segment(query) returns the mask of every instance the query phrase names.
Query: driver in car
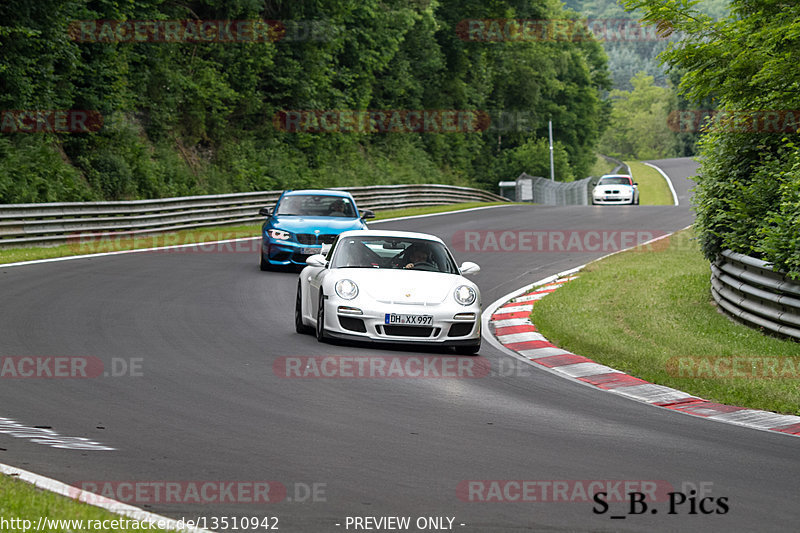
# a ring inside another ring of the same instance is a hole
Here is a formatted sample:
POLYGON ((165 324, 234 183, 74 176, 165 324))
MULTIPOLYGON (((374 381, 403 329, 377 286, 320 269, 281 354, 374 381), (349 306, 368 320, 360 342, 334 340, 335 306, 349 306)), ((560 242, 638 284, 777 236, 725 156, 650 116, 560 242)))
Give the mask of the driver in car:
POLYGON ((329 206, 329 210, 328 215, 331 216, 346 216, 345 209, 345 204, 343 200, 336 200, 329 206))
POLYGON ((407 269, 414 268, 416 264, 425 263, 429 264, 428 256, 428 252, 423 246, 419 245, 412 245, 405 255, 406 259, 409 261, 403 268, 407 269))

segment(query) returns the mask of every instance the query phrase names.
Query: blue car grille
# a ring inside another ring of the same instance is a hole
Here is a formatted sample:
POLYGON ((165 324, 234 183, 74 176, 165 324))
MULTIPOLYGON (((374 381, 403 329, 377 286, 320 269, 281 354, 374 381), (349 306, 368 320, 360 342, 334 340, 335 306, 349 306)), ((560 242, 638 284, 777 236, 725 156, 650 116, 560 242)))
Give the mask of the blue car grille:
POLYGON ((332 244, 336 238, 336 234, 323 234, 319 235, 309 234, 304 234, 296 234, 297 241, 301 244, 307 245, 326 244, 332 244))
POLYGON ((310 245, 317 244, 317 239, 316 235, 312 234, 296 234, 297 241, 301 244, 305 244, 310 245))

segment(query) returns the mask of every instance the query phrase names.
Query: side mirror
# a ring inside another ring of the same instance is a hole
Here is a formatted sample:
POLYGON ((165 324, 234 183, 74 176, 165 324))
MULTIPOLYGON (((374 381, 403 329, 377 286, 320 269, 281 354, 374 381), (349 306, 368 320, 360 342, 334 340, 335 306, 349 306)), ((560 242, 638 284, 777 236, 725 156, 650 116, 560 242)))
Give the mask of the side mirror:
POLYGON ((359 218, 366 219, 370 219, 375 218, 375 212, 369 209, 363 209, 365 210, 361 210, 361 217, 359 218))
POLYGON ((327 262, 325 256, 321 254, 315 254, 310 256, 306 260, 306 264, 310 266, 317 267, 321 267, 323 268, 327 266, 327 262))
POLYGON ((465 261, 460 267, 462 275, 471 275, 480 272, 480 266, 473 262, 465 261))
POLYGON ((260 216, 271 217, 272 215, 272 208, 268 207, 261 207, 263 208, 259 209, 258 213, 260 216))

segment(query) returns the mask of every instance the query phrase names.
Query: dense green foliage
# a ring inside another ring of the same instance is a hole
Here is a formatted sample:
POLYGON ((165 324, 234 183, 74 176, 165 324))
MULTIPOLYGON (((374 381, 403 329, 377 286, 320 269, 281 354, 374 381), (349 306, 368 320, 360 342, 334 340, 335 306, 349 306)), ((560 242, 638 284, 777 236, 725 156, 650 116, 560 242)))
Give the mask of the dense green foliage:
POLYGON ((0 110, 95 110, 103 116, 103 127, 96 133, 2 133, 0 137, 0 202, 143 198, 270 189, 422 182, 469 184, 494 190, 498 181, 546 166, 550 153, 541 149, 547 136, 547 119, 552 118, 558 146, 556 176, 560 181, 587 176, 595 158, 593 150, 606 122, 607 106, 601 97, 610 87, 605 53, 595 41, 470 42, 459 36, 455 28, 464 19, 561 19, 567 16, 558 0, 434 0, 414 3, 404 0, 193 0, 178 3, 159 0, 4 0, 0 6, 0 110), (524 126, 472 133, 287 133, 273 125, 275 113, 285 110, 432 110, 500 110, 527 116, 524 126), (143 42, 75 39, 74 21, 124 21, 181 20, 280 20, 285 30, 274 38, 239 42, 143 42))
MULTIPOLYGON (((659 37, 650 33, 644 34, 628 33, 629 38, 615 37, 614 31, 609 31, 609 38, 602 43, 607 54, 614 88, 620 90, 633 90, 632 78, 641 72, 653 77, 655 85, 666 88, 669 84, 670 74, 659 61, 657 56, 666 49, 667 43, 671 40, 677 39, 677 35, 659 37)), ((641 11, 634 10, 626 11, 618 0, 565 0, 566 7, 575 10, 585 17, 607 21, 607 27, 611 30, 615 27, 624 27, 620 21, 639 19, 642 15, 641 11)), ((727 13, 729 0, 704 0, 696 5, 699 11, 715 19, 723 18, 727 13)))
POLYGON ((603 136, 598 149, 603 153, 617 158, 651 159, 674 157, 677 151, 677 142, 676 133, 670 129, 669 114, 675 111, 676 105, 674 92, 669 89, 655 86, 653 77, 640 72, 631 80, 633 87, 632 91, 614 90, 610 93, 613 106, 608 127, 603 136))
POLYGON ((797 66, 800 56, 800 5, 776 0, 731 0, 731 17, 718 22, 696 11, 688 0, 626 0, 627 6, 645 9, 646 19, 665 32, 681 30, 688 38, 670 46, 663 56, 666 63, 686 69, 680 84, 687 96, 696 100, 715 97, 732 118, 715 120, 702 142, 702 159, 695 196, 698 234, 703 252, 710 259, 725 248, 773 262, 776 268, 787 271, 795 278, 800 278, 800 135, 800 95, 797 66), (777 124, 763 120, 767 112, 780 118, 777 124))
MULTIPOLYGON (((716 109, 716 104, 707 98, 696 105, 678 93, 676 89, 681 77, 681 69, 667 69, 658 59, 659 54, 665 51, 669 43, 679 40, 681 33, 661 34, 641 22, 642 12, 638 10, 625 11, 618 0, 566 0, 565 5, 588 18, 590 28, 598 32, 607 56, 614 89, 610 96, 613 108, 609 125, 598 148, 600 152, 624 158, 643 159, 696 155, 699 129, 688 131, 676 128, 674 118, 681 111, 698 109, 704 111, 716 109)), ((727 15, 729 0, 705 0, 696 5, 698 10, 714 20, 727 15)))

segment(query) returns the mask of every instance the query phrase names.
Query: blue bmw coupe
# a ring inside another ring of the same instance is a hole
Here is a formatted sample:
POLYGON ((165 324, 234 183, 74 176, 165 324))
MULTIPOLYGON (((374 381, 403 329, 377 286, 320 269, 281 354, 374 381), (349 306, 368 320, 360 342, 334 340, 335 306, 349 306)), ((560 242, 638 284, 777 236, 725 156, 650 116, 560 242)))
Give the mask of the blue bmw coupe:
POLYGON ((305 266, 307 257, 320 253, 323 244, 332 244, 339 233, 349 230, 367 229, 366 219, 374 218, 374 213, 370 210, 358 211, 353 196, 349 192, 334 190, 287 190, 280 197, 274 209, 264 207, 258 213, 267 217, 262 226, 262 243, 260 255, 260 270, 270 270, 277 267, 305 266))

